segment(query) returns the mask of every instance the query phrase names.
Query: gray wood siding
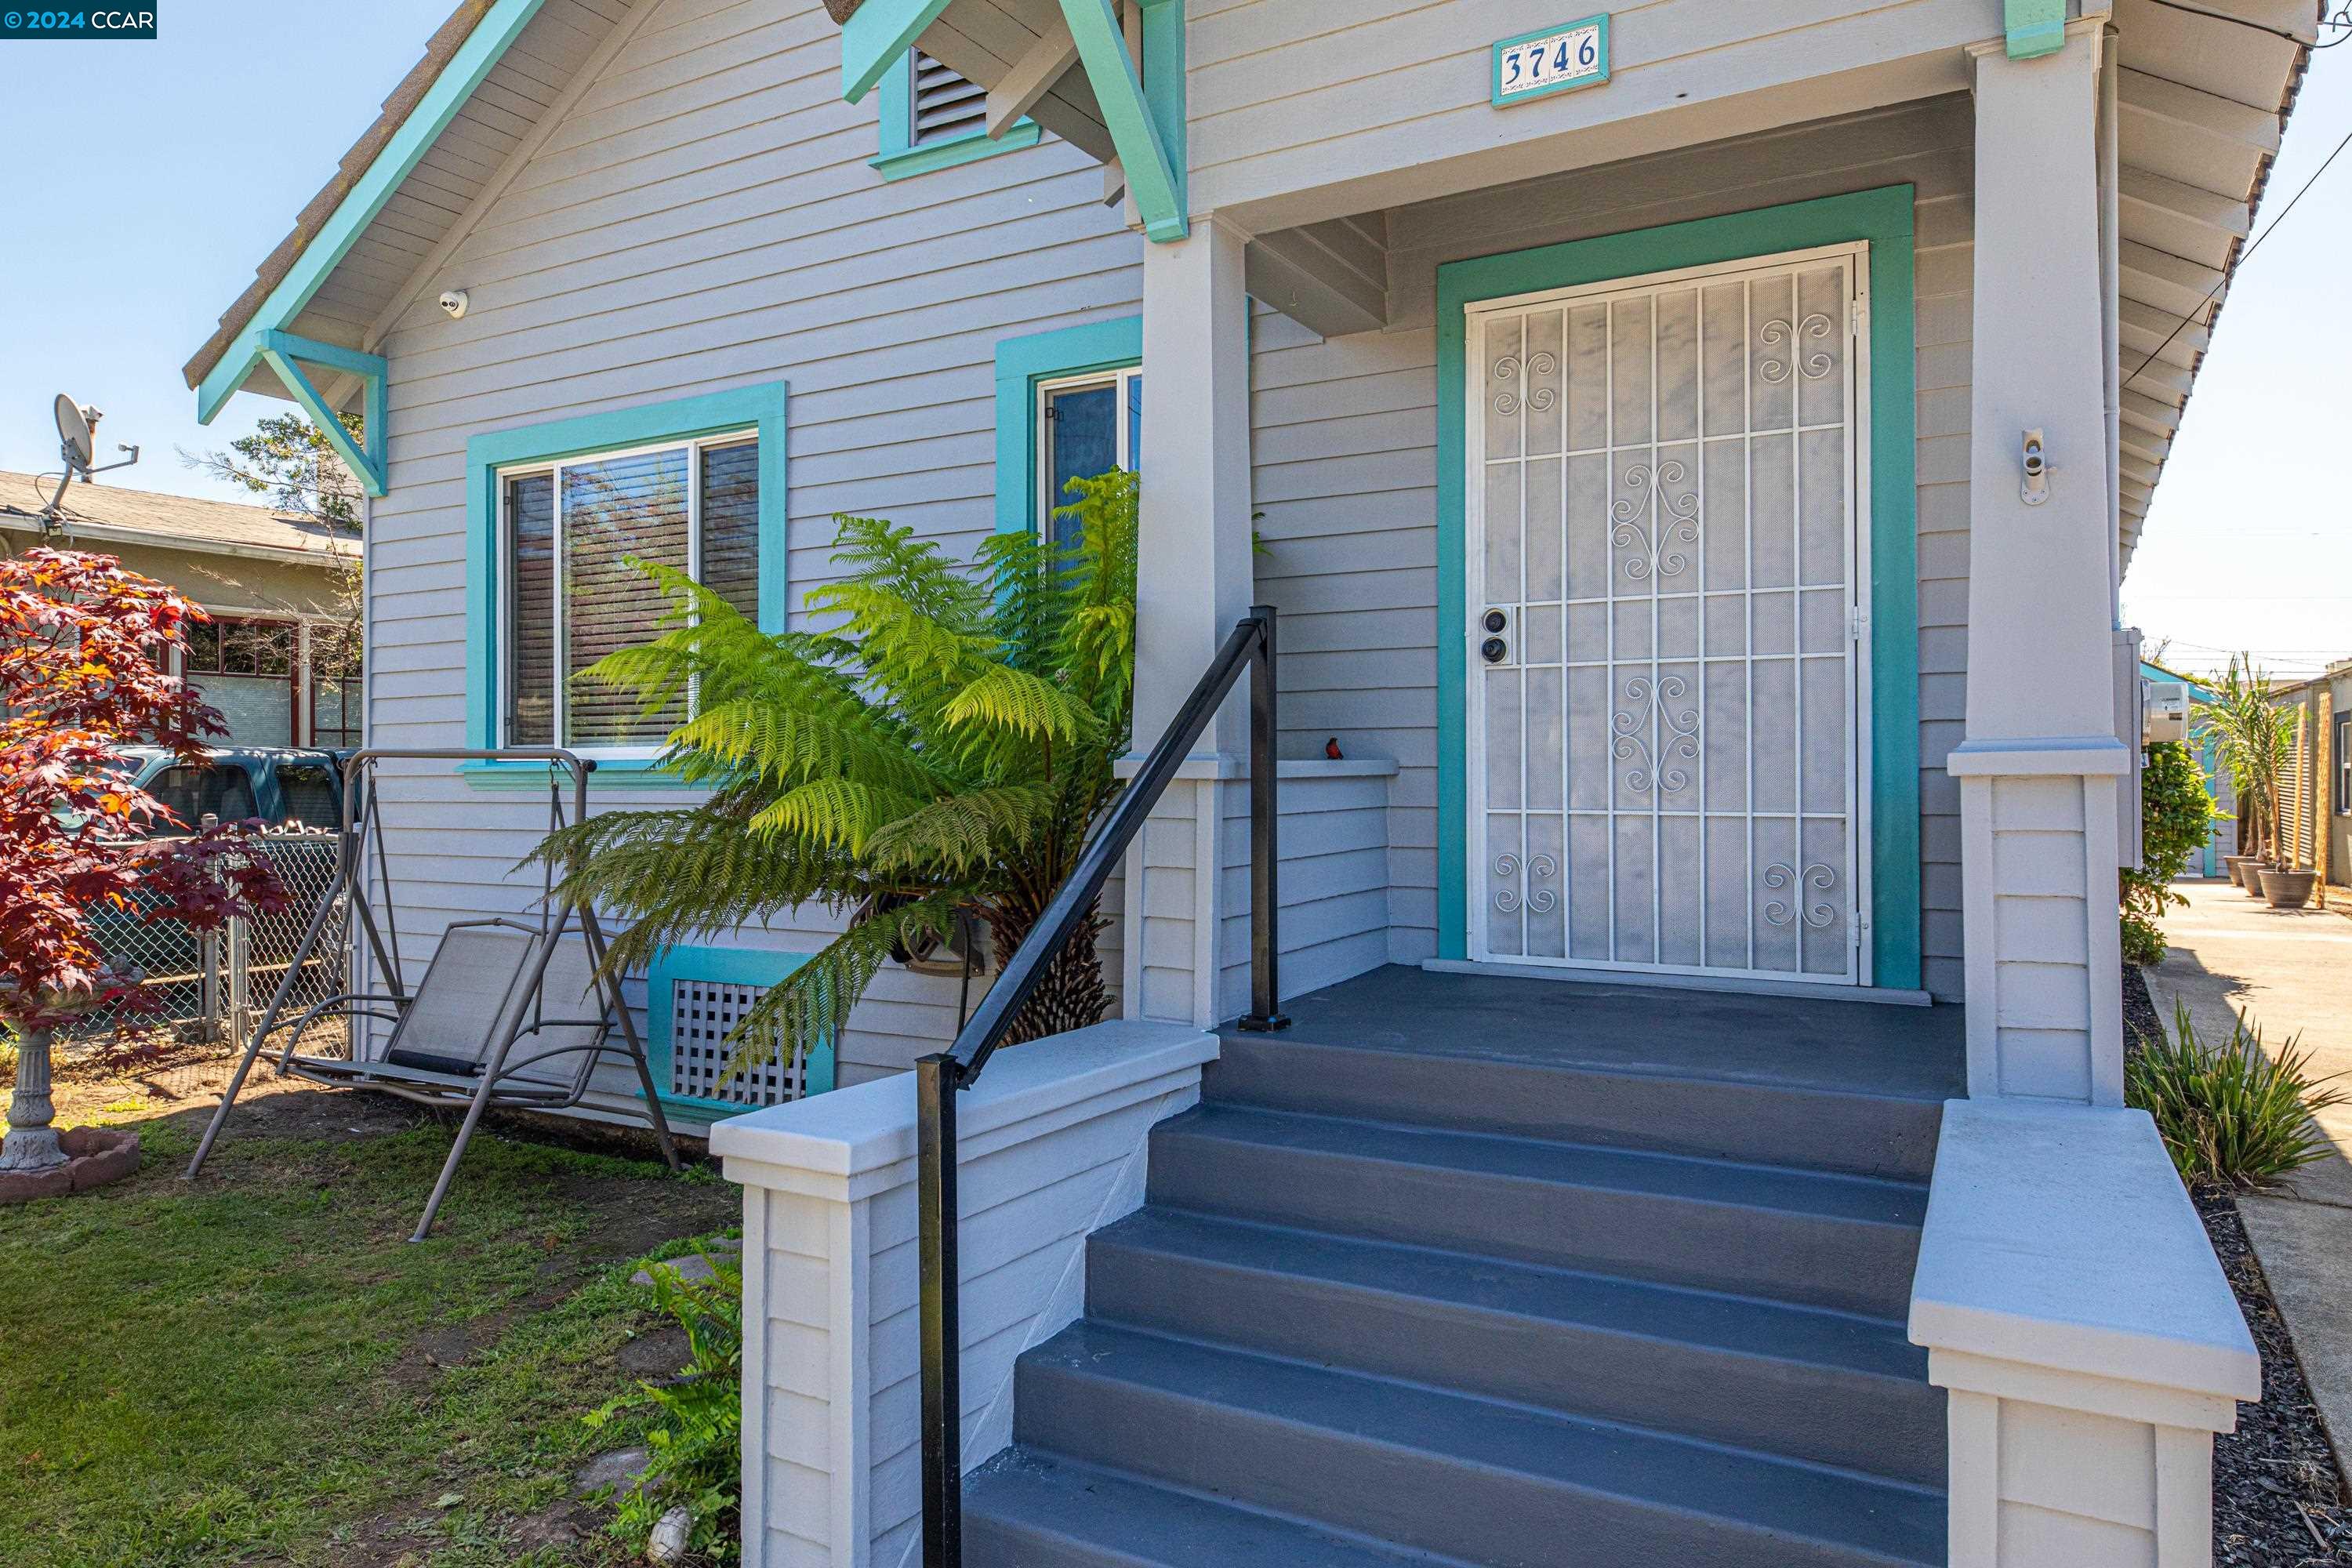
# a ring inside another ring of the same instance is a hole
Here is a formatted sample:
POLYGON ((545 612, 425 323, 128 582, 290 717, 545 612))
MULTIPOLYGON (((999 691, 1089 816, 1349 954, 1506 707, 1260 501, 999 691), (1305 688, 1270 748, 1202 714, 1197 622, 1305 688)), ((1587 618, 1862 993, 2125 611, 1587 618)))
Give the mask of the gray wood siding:
MULTIPOLYGON (((875 108, 839 100, 839 32, 814 3, 642 0, 656 7, 543 142, 390 336, 392 493, 373 504, 371 546, 373 744, 457 747, 466 742, 464 446, 474 434, 744 385, 789 381, 790 584, 793 601, 827 579, 835 511, 888 515, 967 553, 994 525, 993 346, 1000 338, 1139 310, 1139 243, 1101 203, 1101 175, 1092 163, 1055 142, 894 184, 877 175, 875 108), (467 288, 472 309, 454 323, 431 304, 440 287, 467 288)), ((478 787, 438 767, 405 770, 385 791, 413 978, 448 919, 525 908, 538 879, 512 868, 545 826, 546 797, 478 787)), ((954 1032, 958 984, 889 969, 856 1012, 840 1056, 843 1083, 899 1068, 954 1032)), ((839 921, 806 909, 741 940, 789 949, 814 949, 839 921)), ((598 786, 599 809, 677 805, 677 790, 598 786)), ((1122 971, 1115 927, 1103 952, 1114 985, 1122 971)))
POLYGON ((1344 6, 1272 0, 1190 0, 1187 37, 1188 156, 1194 209, 1223 208, 1268 226, 1306 222, 1670 147, 1696 145, 1809 115, 1837 113, 1967 85, 1960 44, 2001 36, 2002 6, 1993 0, 1640 0, 1611 10, 1612 78, 1606 85, 1525 101, 1499 114, 1491 107, 1492 42, 1580 15, 1578 6, 1546 13, 1513 0, 1351 0, 1344 6))
POLYGON ((1326 737, 1338 736, 1349 755, 1391 755, 1402 764, 1390 804, 1391 957, 1416 963, 1436 948, 1435 436, 1435 269, 1443 262, 1906 182, 1916 187, 1920 721, 1927 983, 1938 995, 1958 996, 1961 988, 1958 795, 1943 764, 1961 729, 1965 676, 1972 117, 1966 99, 1948 99, 1390 211, 1391 296, 1399 323, 1391 331, 1321 341, 1275 313, 1257 314, 1253 389, 1255 495, 1266 551, 1257 565, 1261 595, 1283 612, 1285 754, 1319 756, 1326 737))

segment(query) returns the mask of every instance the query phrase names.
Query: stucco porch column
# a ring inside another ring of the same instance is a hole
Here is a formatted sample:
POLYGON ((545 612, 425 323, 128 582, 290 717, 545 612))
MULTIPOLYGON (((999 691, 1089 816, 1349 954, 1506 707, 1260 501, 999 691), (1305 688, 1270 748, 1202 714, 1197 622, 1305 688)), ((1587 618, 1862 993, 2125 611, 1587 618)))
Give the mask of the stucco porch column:
POLYGON ((2123 1095, 2117 910, 2118 780, 2129 778, 2130 754, 2117 738, 2112 677, 2112 511, 2105 459, 2104 371, 2095 122, 2099 18, 2071 26, 2063 49, 2035 59, 2010 59, 1998 41, 1974 51, 1976 117, 1969 654, 1965 739, 1948 763, 1961 788, 1969 1092, 2118 1105, 2123 1095), (2048 466, 2046 491, 2036 504, 2026 489, 2024 442, 2038 430, 2048 466))
MULTIPOLYGON (((1187 239, 1144 246, 1143 363, 1145 372, 1134 736, 1139 756, 1164 731, 1253 597, 1247 317, 1244 254, 1247 235, 1213 216, 1196 217, 1187 239)), ((1129 855, 1125 869, 1123 997, 1126 1016, 1206 1025, 1241 1011, 1247 973, 1227 977, 1221 935, 1228 916, 1246 913, 1239 881, 1228 891, 1221 868, 1246 865, 1246 694, 1239 690, 1225 703, 1129 855)))

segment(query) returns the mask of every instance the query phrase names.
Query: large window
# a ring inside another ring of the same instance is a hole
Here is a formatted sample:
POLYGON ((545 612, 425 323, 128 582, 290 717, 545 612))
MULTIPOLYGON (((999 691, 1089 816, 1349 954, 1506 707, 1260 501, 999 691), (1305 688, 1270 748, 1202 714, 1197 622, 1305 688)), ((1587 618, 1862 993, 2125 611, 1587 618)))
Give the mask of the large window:
POLYGON ((1042 479, 1037 528, 1049 538, 1059 538, 1067 531, 1066 520, 1054 518, 1054 510, 1068 502, 1066 485, 1072 478, 1092 478, 1115 468, 1139 469, 1142 430, 1142 374, 1139 368, 1131 367, 1100 374, 1046 380, 1039 384, 1035 426, 1038 434, 1037 472, 1042 479))
POLYGON ((667 601, 632 561, 666 564, 700 581, 750 618, 759 616, 759 441, 747 431, 498 470, 503 591, 505 743, 648 753, 684 714, 680 704, 648 715, 630 694, 576 678, 605 655, 648 640, 667 601))

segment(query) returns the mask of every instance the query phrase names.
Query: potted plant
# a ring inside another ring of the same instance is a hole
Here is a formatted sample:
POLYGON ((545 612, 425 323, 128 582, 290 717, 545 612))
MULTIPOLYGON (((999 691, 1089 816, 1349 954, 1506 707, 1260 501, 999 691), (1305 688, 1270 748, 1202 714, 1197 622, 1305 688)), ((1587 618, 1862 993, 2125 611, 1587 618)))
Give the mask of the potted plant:
POLYGON ((140 742, 165 746, 192 764, 203 762, 203 736, 224 731, 219 716, 163 667, 166 650, 184 644, 184 625, 205 612, 164 584, 126 571, 111 557, 37 548, 0 562, 0 1024, 17 1044, 17 1078, 0 1148, 0 1201, 62 1194, 127 1175, 138 1166, 136 1134, 111 1130, 52 1128, 51 1044, 58 1027, 109 1002, 142 1011, 154 1005, 139 973, 116 966, 95 932, 93 915, 108 910, 211 930, 235 915, 269 912, 284 904, 284 889, 266 859, 248 851, 242 823, 168 840, 142 837, 149 826, 177 821, 158 800, 128 784, 117 765, 121 747, 140 742))
POLYGON ((2273 786, 2291 744, 2292 716, 2272 704, 2269 678, 2252 663, 2251 655, 2232 656, 2226 675, 2210 698, 2195 705, 2194 736, 2200 742, 2210 742, 2231 773, 2235 791, 2242 854, 2231 865, 2234 879, 2250 897, 2263 897, 2258 868, 2275 863, 2273 786))
POLYGON ((2233 853, 2222 856, 2225 876, 2231 884, 2243 888, 2242 866, 2252 858, 2246 854, 2233 853))
POLYGON ((2259 873, 2262 893, 2271 907, 2280 909, 2301 909, 2306 905, 2313 892, 2316 878, 2315 870, 2289 868, 2268 868, 2259 873))

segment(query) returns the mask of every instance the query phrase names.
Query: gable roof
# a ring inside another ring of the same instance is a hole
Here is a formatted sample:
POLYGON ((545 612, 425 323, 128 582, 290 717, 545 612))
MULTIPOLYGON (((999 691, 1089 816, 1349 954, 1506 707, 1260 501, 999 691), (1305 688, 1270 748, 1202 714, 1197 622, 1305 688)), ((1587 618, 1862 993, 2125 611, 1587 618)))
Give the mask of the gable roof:
MULTIPOLYGON (((168 546, 205 552, 265 556, 280 559, 348 557, 357 553, 358 537, 306 516, 268 507, 78 482, 68 489, 60 512, 67 538, 96 543, 126 542, 168 546)), ((21 532, 41 530, 40 508, 54 492, 56 479, 0 469, 0 529, 21 532)))
MULTIPOLYGON (((656 8, 658 0, 461 0, 323 185, 183 370, 204 422, 236 389, 292 396, 259 352, 272 331, 337 349, 369 352, 425 288, 474 219, 537 149, 564 108, 589 84, 605 53, 656 8)), ((348 379, 331 385, 323 399, 339 409, 353 405, 360 384, 348 379)))
POLYGON ((274 290, 290 272, 296 261, 393 139, 492 5, 494 0, 460 0, 456 9, 429 39, 423 56, 383 100, 379 116, 345 154, 331 177, 298 214, 291 229, 257 268, 255 279, 221 316, 216 330, 183 369, 189 388, 196 388, 274 290))

